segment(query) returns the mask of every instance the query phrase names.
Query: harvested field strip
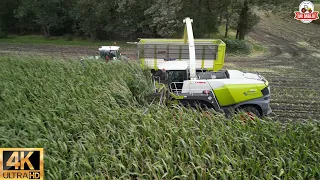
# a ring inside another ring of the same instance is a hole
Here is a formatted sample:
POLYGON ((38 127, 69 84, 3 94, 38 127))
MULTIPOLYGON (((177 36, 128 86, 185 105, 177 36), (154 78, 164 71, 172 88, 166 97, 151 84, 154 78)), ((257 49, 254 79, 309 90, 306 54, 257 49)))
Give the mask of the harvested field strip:
POLYGON ((291 118, 293 119, 291 120, 295 120, 295 118, 299 118, 303 120, 304 119, 311 119, 318 120, 318 119, 320 116, 318 115, 314 115, 312 111, 309 113, 306 109, 306 111, 287 110, 283 111, 275 111, 274 113, 278 119, 280 117, 291 118))
POLYGON ((295 113, 278 112, 277 113, 276 111, 277 115, 274 115, 273 118, 280 118, 284 121, 293 121, 298 122, 314 120, 318 120, 320 117, 320 116, 315 117, 311 116, 308 116, 295 113))
POLYGON ((319 97, 320 93, 320 92, 315 89, 306 89, 290 87, 282 87, 278 86, 274 87, 272 85, 271 89, 272 91, 277 93, 276 95, 292 96, 290 95, 295 94, 302 95, 306 97, 319 97))
MULTIPOLYGON (((281 113, 283 112, 284 114, 288 113, 299 114, 307 116, 310 115, 314 115, 314 113, 315 113, 319 110, 313 109, 308 109, 306 108, 302 110, 301 108, 297 108, 283 107, 279 107, 275 109, 274 112, 274 113, 277 112, 281 112, 281 113)), ((317 116, 312 116, 315 117, 320 117, 316 115, 317 116)))
POLYGON ((285 104, 286 106, 287 107, 294 106, 301 107, 299 106, 304 107, 308 106, 313 107, 319 107, 320 105, 320 101, 300 101, 288 100, 284 100, 274 99, 276 100, 272 100, 273 107, 274 106, 276 106, 276 104, 285 104))
POLYGON ((289 84, 293 83, 306 84, 314 83, 315 84, 320 84, 320 83, 319 79, 310 79, 304 78, 306 79, 290 78, 276 79, 268 77, 268 79, 274 83, 281 83, 286 84, 290 83, 289 84))
POLYGON ((317 93, 312 94, 308 93, 300 93, 302 94, 294 93, 288 93, 280 91, 281 92, 271 91, 273 92, 272 97, 273 100, 276 100, 280 99, 280 100, 285 102, 288 101, 290 102, 294 101, 296 103, 311 103, 315 102, 320 101, 320 98, 317 93), (284 101, 285 99, 286 101, 284 101))
MULTIPOLYGON (((285 80, 293 80, 291 81, 298 80, 303 80, 301 79, 311 81, 316 81, 320 82, 320 80, 316 78, 305 77, 297 76, 299 77, 293 76, 289 76, 291 77, 287 76, 286 77, 284 76, 274 76, 268 75, 267 77, 274 80, 280 79, 279 80, 287 79, 285 80), (291 79, 288 79, 289 78, 291 79)), ((265 72, 262 74, 264 74, 269 72, 265 72)))
POLYGON ((272 87, 275 88, 282 88, 288 90, 292 90, 296 89, 297 90, 301 90, 301 92, 310 91, 311 88, 311 91, 319 91, 320 89, 320 87, 317 85, 315 85, 301 86, 293 84, 287 85, 286 86, 280 83, 276 84, 277 83, 272 82, 272 87))
POLYGON ((274 113, 275 115, 288 118, 293 118, 293 119, 297 117, 304 118, 309 119, 307 118, 311 118, 315 119, 320 117, 320 116, 316 114, 317 115, 313 114, 317 112, 315 111, 308 111, 307 109, 303 110, 289 109, 285 109, 287 110, 275 110, 274 113))

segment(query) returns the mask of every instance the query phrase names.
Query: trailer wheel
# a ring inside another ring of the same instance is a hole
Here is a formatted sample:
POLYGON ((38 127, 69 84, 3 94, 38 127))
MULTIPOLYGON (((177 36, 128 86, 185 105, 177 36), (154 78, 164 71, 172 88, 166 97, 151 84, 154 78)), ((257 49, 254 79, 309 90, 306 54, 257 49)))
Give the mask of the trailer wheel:
POLYGON ((256 118, 260 118, 262 117, 260 112, 258 108, 252 105, 246 105, 248 106, 243 106, 239 108, 239 111, 245 114, 241 115, 241 119, 247 119, 254 120, 256 118))

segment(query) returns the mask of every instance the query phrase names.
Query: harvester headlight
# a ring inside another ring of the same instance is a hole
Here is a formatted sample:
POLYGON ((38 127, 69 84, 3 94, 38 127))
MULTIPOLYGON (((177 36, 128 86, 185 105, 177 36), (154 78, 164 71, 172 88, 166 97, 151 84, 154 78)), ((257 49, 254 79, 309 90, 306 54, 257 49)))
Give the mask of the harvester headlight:
POLYGON ((264 96, 269 95, 270 91, 269 93, 269 89, 270 88, 266 87, 265 88, 261 90, 261 91, 263 95, 264 96))
POLYGON ((212 92, 209 90, 205 90, 204 89, 203 94, 210 94, 212 92))

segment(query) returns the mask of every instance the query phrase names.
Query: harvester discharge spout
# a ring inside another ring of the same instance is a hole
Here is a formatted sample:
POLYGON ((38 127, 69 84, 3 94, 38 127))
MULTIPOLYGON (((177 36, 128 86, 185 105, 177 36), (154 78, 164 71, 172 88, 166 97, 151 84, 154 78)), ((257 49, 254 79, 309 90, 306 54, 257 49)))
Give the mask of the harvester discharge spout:
POLYGON ((197 79, 196 72, 196 63, 195 50, 194 37, 193 33, 192 24, 193 20, 188 17, 183 20, 183 22, 186 24, 184 34, 184 42, 185 44, 188 43, 189 47, 190 68, 190 76, 191 80, 196 79, 197 79))

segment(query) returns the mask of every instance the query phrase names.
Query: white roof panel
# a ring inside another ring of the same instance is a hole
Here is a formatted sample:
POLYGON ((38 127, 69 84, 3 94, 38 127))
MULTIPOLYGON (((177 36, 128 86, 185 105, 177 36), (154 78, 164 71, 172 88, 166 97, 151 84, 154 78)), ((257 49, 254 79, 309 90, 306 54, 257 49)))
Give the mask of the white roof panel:
POLYGON ((107 51, 114 50, 118 50, 121 48, 118 46, 101 46, 101 48, 99 48, 99 51, 104 50, 109 50, 107 51))
POLYGON ((165 62, 164 62, 158 65, 158 68, 162 70, 186 70, 188 67, 188 63, 183 61, 167 61, 165 62))

